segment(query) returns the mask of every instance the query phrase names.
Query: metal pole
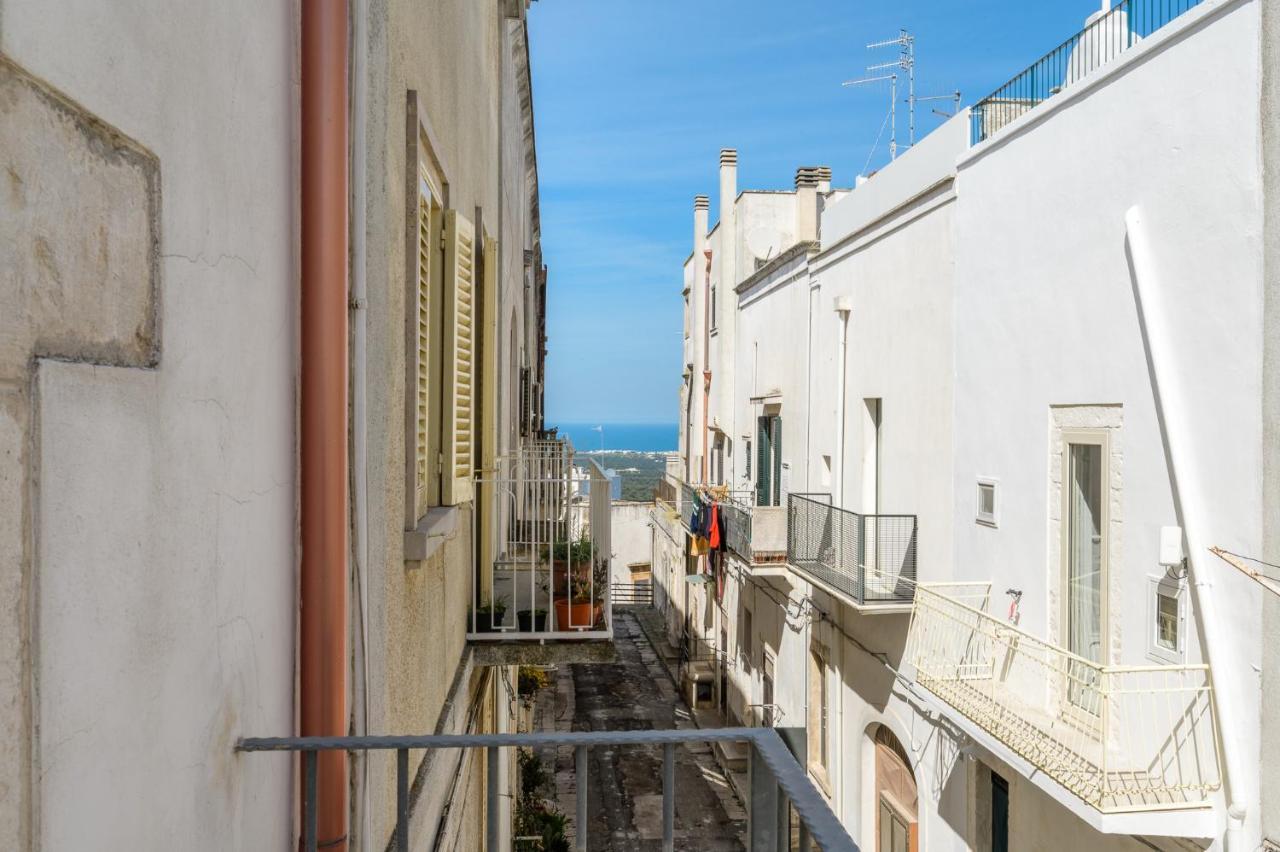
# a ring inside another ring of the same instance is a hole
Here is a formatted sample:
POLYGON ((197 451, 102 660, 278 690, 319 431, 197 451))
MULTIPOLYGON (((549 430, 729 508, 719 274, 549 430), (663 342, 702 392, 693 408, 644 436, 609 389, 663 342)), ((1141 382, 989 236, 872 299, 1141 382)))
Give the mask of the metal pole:
POLYGON ((588 849, 587 842, 587 808, 588 776, 587 747, 580 745, 575 747, 576 779, 576 846, 579 852, 584 852, 588 849))
POLYGON ((408 834, 408 749, 397 749, 397 804, 396 847, 399 852, 408 852, 409 847, 408 834))
POLYGON ((499 837, 499 803, 498 780, 499 748, 490 745, 487 749, 487 794, 486 847, 489 852, 500 852, 499 837))
POLYGON ((317 771, 318 753, 313 750, 303 751, 304 773, 304 808, 303 847, 306 852, 316 852, 317 846, 317 771))
POLYGON ((675 761, 674 757, 675 743, 664 743, 663 772, 663 852, 674 852, 674 824, 675 802, 674 794, 675 782, 675 761))

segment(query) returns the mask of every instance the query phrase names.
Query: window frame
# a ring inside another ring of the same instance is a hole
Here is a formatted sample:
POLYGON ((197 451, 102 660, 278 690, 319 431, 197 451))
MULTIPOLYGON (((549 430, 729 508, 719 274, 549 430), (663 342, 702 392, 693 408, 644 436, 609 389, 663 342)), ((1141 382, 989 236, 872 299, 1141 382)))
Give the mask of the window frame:
POLYGON ((444 268, 442 237, 445 212, 448 208, 448 184, 443 170, 432 149, 429 132, 416 120, 415 100, 411 98, 410 167, 406 169, 406 266, 404 314, 405 410, 405 529, 414 530, 431 509, 442 506, 440 455, 441 443, 440 429, 442 305, 444 268), (423 288, 421 256, 423 200, 429 205, 427 242, 429 255, 427 286, 423 288), (423 372, 425 376, 425 440, 422 479, 419 472, 419 421, 423 372), (421 360, 420 321, 426 313, 426 365, 421 360), (427 300, 425 312, 421 301, 424 294, 427 300))
POLYGON ((976 479, 975 498, 975 520, 976 524, 998 529, 1000 521, 1000 483, 999 478, 979 475, 976 479), (989 514, 982 511, 982 490, 989 487, 992 491, 992 510, 989 514))
POLYGON ((829 653, 823 645, 814 641, 809 648, 810 681, 809 686, 809 709, 807 723, 807 738, 808 742, 807 769, 825 794, 831 797, 830 773, 831 769, 832 729, 829 653))
POLYGON ((1147 656, 1156 662, 1174 664, 1185 664, 1188 628, 1188 591, 1186 579, 1167 574, 1161 575, 1148 575, 1147 616, 1147 656), (1162 595, 1175 600, 1177 616, 1176 648, 1167 648, 1159 642, 1159 599, 1162 595))

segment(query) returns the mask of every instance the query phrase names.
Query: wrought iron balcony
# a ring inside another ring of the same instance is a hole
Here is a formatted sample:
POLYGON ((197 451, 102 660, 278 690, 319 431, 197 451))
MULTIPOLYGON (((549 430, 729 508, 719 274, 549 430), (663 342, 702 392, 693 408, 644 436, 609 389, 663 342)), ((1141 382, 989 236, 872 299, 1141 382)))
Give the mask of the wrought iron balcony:
POLYGON ((663 507, 677 515, 686 531, 690 531, 690 518, 695 496, 701 492, 704 500, 713 500, 717 503, 722 519, 722 531, 726 548, 734 553, 755 570, 766 570, 771 565, 783 566, 786 558, 786 508, 754 505, 754 494, 749 491, 734 491, 722 486, 701 487, 668 476, 664 481, 670 483, 659 492, 672 495, 675 499, 663 507))
POLYGON ((1085 27, 1011 79, 990 95, 977 102, 971 111, 971 139, 975 145, 990 137, 1005 126, 1113 59, 1190 9, 1200 4, 1203 0, 1121 0, 1107 11, 1091 17, 1085 27))
MULTIPOLYGON (((749 848, 754 850, 790 848, 809 849, 812 843, 826 852, 857 852, 857 847, 775 728, 744 728, 465 735, 273 738, 249 738, 238 743, 241 752, 300 752, 303 766, 303 814, 301 846, 304 852, 317 850, 317 793, 318 754, 328 751, 395 752, 397 787, 397 818, 390 848, 402 852, 410 849, 410 749, 485 749, 486 755, 487 812, 485 850, 499 852, 502 834, 498 805, 506 791, 500 788, 500 749, 561 747, 574 749, 576 777, 575 843, 578 850, 589 849, 588 760, 589 748, 662 748, 662 849, 673 850, 676 787, 675 748, 684 745, 737 742, 749 745, 749 848), (797 838, 790 838, 786 816, 793 807, 800 824, 797 838)), ((379 846, 380 838, 367 838, 367 845, 379 846)))
POLYGON ((793 494, 788 497, 787 518, 787 562, 805 576, 845 598, 856 607, 896 611, 909 606, 913 598, 916 580, 917 520, 915 515, 866 515, 831 506, 829 494, 793 494))
POLYGON ((1077 656, 986 612, 990 584, 921 584, 917 588, 907 656, 918 682, 968 720, 1076 796, 1103 813, 1163 810, 1208 806, 1210 794, 1221 786, 1214 697, 1207 665, 1105 666, 1077 656))
POLYGON ((610 482, 596 461, 588 458, 583 466, 576 466, 572 446, 565 440, 537 440, 526 442, 517 454, 501 462, 495 476, 480 477, 482 546, 469 615, 468 640, 478 643, 559 640, 609 640, 612 636, 610 581, 611 547, 611 505, 610 482))

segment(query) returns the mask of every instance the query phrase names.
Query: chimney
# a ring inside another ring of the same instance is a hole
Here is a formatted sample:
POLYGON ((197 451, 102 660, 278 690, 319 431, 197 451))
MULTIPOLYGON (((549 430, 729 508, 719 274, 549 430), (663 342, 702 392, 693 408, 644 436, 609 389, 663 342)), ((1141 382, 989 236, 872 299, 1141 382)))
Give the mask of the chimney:
POLYGON ((704 195, 696 195, 694 201, 694 215, 693 224, 694 228, 693 253, 698 254, 706 238, 708 227, 709 198, 704 195))
POLYGON ((737 193, 737 150, 725 148, 720 151, 720 191, 719 202, 720 224, 726 228, 732 224, 733 218, 733 211, 737 193))
POLYGON ((796 243, 814 241, 818 240, 818 205, 819 167, 801 167, 796 170, 795 183, 796 225, 796 243))
POLYGON ((831 191, 831 179, 832 175, 830 167, 823 166, 817 168, 818 176, 818 185, 817 190, 819 194, 825 195, 831 191))

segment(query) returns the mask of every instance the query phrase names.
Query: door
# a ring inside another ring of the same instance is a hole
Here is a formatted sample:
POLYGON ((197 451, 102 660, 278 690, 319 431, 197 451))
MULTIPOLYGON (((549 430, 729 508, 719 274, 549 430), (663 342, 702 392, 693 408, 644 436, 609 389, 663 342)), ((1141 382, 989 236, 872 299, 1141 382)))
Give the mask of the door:
POLYGON ((762 727, 773 727, 775 723, 774 690, 774 669, 775 661, 773 655, 765 652, 762 668, 762 727))
POLYGON ((1007 781, 995 772, 991 772, 991 852, 1009 852, 1008 826, 1009 818, 1009 790, 1007 781))
MULTIPOLYGON (((1064 456, 1065 535, 1064 548, 1066 648, 1075 656, 1097 664, 1104 664, 1105 568, 1104 443, 1074 436, 1066 441, 1064 456)), ((1101 711, 1097 668, 1069 659, 1067 666, 1067 691, 1069 704, 1096 716, 1101 711)))

